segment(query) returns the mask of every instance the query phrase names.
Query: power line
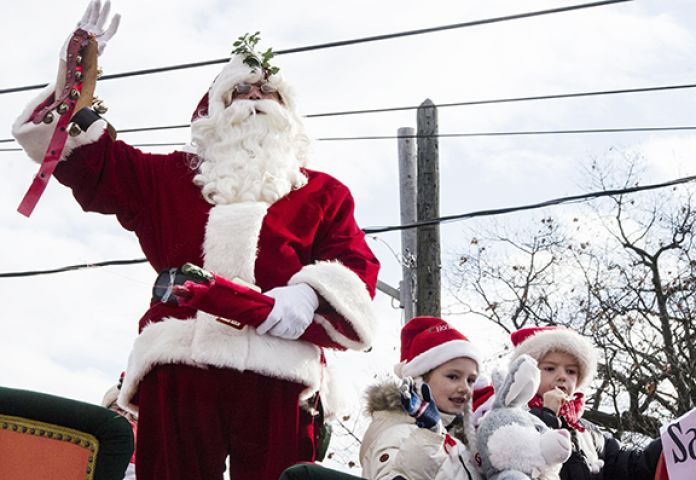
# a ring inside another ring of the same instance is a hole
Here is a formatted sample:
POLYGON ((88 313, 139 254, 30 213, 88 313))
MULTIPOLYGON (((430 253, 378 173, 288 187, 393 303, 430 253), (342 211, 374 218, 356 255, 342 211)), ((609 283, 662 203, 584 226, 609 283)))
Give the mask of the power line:
MULTIPOLYGON (((358 38, 312 45, 275 51, 276 55, 296 53, 322 49, 332 48, 404 37, 424 34, 447 30, 476 26, 551 14, 627 2, 633 0, 607 0, 557 8, 498 17, 427 28, 406 31, 358 38)), ((178 70, 220 64, 228 62, 229 58, 218 59, 163 67, 146 69, 101 76, 100 80, 106 80, 178 70)), ((0 94, 12 93, 43 88, 49 84, 40 84, 28 86, 0 89, 0 94)))
MULTIPOLYGON (((573 98, 593 96, 608 95, 631 93, 638 93, 673 90, 680 89, 695 88, 696 84, 684 84, 650 87, 609 90, 577 92, 578 93, 554 94, 533 96, 478 100, 438 104, 428 108, 438 108, 481 105, 543 100, 573 98)), ((414 106, 391 107, 372 109, 353 110, 313 114, 305 115, 306 118, 362 114, 377 113, 410 110, 416 110, 422 108, 419 104, 414 106)))
MULTIPOLYGON (((510 103, 528 101, 534 101, 608 95, 632 93, 641 93, 696 88, 696 83, 683 84, 648 87, 606 90, 532 96, 474 100, 437 104, 427 108, 442 108, 479 105, 510 103)), ((317 113, 305 115, 304 118, 316 118, 334 116, 351 115, 416 110, 423 107, 419 105, 379 108, 317 113)), ((131 133, 188 128, 190 127, 190 123, 185 124, 118 129, 116 133, 131 133)), ((9 143, 15 140, 11 138, 6 139, 0 139, 0 143, 9 143)))
POLYGON ((121 129, 117 130, 117 133, 130 133, 151 131, 162 130, 187 128, 191 126, 189 122, 188 124, 184 124, 164 126, 146 127, 141 127, 121 129))
MULTIPOLYGON (((450 133, 442 133, 434 135, 408 135, 398 136, 394 135, 372 136, 338 137, 330 137, 316 138, 315 141, 352 141, 375 140, 387 140, 403 138, 455 138, 478 137, 521 136, 544 135, 583 134, 614 133, 647 132, 684 131, 691 131, 696 130, 696 126, 667 126, 665 127, 637 127, 615 128, 581 129, 538 131, 512 131, 490 132, 450 133)), ((177 147, 186 145, 186 142, 172 142, 170 143, 141 143, 131 145, 134 147, 177 147)), ((0 148, 0 152, 13 152, 22 151, 22 148, 0 148)))
MULTIPOLYGON (((577 92, 572 93, 517 97, 512 97, 493 99, 472 100, 456 102, 437 104, 424 108, 442 108, 520 102, 584 97, 632 93, 640 93, 695 88, 696 84, 683 84, 621 89, 577 92)), ((390 107, 317 113, 305 115, 304 118, 315 118, 333 116, 379 113, 398 111, 415 110, 423 107, 419 105, 409 105, 411 106, 390 107)), ((184 124, 161 126, 128 128, 117 130, 117 133, 128 133, 186 128, 190 127, 190 123, 184 124)), ((14 142, 13 138, 0 139, 0 143, 14 142)))
POLYGON ((538 135, 582 134, 611 133, 640 132, 681 131, 696 130, 696 126, 670 126, 666 127, 637 127, 615 128, 581 129, 540 131, 514 131, 492 132, 450 133, 443 133, 435 135, 410 135, 398 136, 394 135, 374 136, 336 137, 331 137, 317 138, 316 141, 344 141, 367 140, 382 140, 404 138, 446 138, 469 137, 513 136, 538 135))
MULTIPOLYGON (((401 225, 378 227, 370 227, 362 229, 366 235, 371 235, 420 227, 454 222, 471 218, 497 215, 536 209, 568 203, 575 203, 608 196, 628 194, 668 187, 695 181, 696 176, 689 176, 661 183, 595 192, 553 199, 538 203, 499 209, 491 209, 440 217, 430 220, 401 225)), ((144 263, 148 260, 142 259, 105 261, 94 263, 68 266, 55 269, 18 272, 10 272, 0 273, 0 278, 7 278, 24 277, 65 272, 82 269, 114 265, 123 265, 144 263)))
POLYGON ((25 277, 49 274, 60 273, 83 269, 117 265, 128 265, 142 263, 146 262, 146 259, 133 259, 131 260, 115 260, 92 263, 87 264, 75 265, 46 270, 17 272, 0 273, 0 278, 6 278, 25 277))
POLYGON ((696 180, 696 175, 656 184, 595 192, 566 197, 562 197, 538 203, 508 208, 484 210, 461 214, 439 217, 435 219, 403 225, 366 228, 362 230, 367 234, 373 234, 410 229, 425 226, 435 225, 457 221, 471 218, 489 216, 536 209, 562 204, 580 202, 602 197, 627 194, 657 189, 687 183, 696 180))

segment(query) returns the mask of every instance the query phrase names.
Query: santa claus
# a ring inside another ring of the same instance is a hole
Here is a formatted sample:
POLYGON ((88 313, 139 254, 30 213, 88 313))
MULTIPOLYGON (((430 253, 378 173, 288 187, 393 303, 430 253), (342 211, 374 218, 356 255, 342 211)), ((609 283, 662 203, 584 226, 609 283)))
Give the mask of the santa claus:
MULTIPOLYGON (((54 176, 71 190, 84 210, 115 215, 122 226, 136 234, 147 258, 157 272, 189 262, 214 273, 216 281, 207 283, 201 295, 183 295, 178 302, 154 301, 139 322, 140 333, 132 349, 118 404, 138 414, 137 475, 138 479, 222 479, 228 455, 232 479, 274 479, 291 463, 314 460, 316 413, 320 397, 325 409, 331 409, 331 381, 323 348, 366 350, 372 344, 375 321, 371 309, 379 266, 354 218, 354 204, 348 188, 329 175, 305 168, 309 145, 288 84, 276 73, 253 51, 231 57, 197 108, 191 128, 191 143, 183 150, 164 155, 146 153, 113 138, 109 124, 91 109, 97 54, 115 31, 114 23, 104 31, 109 8, 93 1, 79 26, 94 36, 83 56, 84 84, 74 121, 80 129, 68 139, 54 176), (229 280, 235 278, 256 286, 272 300, 269 314, 260 319, 234 318, 227 308, 236 296, 229 280)), ((56 125, 48 118, 38 123, 29 120, 60 91, 50 85, 19 117, 12 128, 14 136, 31 158, 41 162, 56 125)))

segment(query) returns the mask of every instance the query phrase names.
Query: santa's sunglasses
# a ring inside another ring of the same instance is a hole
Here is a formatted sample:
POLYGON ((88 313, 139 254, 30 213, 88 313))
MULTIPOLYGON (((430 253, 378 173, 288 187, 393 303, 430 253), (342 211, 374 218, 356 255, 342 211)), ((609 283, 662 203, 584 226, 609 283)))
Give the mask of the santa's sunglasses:
POLYGON ((237 93, 242 95, 247 94, 251 91, 252 87, 256 86, 262 94, 270 94, 275 93, 278 91, 276 87, 266 81, 261 83, 254 84, 244 83, 240 83, 234 86, 234 91, 237 93))

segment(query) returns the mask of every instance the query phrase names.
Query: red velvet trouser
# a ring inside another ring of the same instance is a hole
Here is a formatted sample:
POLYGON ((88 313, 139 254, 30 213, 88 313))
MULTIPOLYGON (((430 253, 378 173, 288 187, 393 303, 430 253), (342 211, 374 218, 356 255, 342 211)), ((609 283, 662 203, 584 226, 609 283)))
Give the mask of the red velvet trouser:
POLYGON ((225 458, 230 455, 230 479, 235 480, 276 480, 285 468, 300 461, 312 461, 314 457, 312 417, 298 407, 298 397, 304 385, 268 377, 254 373, 215 368, 204 369, 174 364, 155 367, 142 381, 139 391, 139 411, 136 474, 138 480, 222 480, 225 469, 225 458))

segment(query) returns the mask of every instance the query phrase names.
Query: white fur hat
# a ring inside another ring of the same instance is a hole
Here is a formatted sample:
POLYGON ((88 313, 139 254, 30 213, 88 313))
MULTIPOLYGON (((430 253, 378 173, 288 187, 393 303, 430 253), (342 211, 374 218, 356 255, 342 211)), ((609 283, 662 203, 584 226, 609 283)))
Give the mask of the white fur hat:
POLYGON ((597 365, 597 360, 594 347, 590 341, 572 329, 560 326, 546 326, 542 327, 530 327, 519 329, 511 334, 511 340, 515 348, 512 354, 511 362, 523 354, 527 354, 539 361, 548 353, 556 351, 568 353, 578 360, 579 368, 577 389, 579 389, 588 385, 596 375, 597 365))

